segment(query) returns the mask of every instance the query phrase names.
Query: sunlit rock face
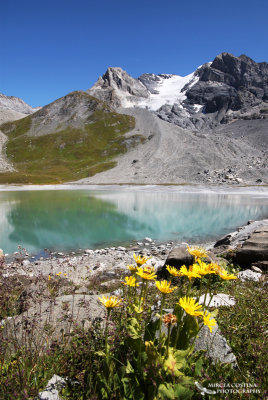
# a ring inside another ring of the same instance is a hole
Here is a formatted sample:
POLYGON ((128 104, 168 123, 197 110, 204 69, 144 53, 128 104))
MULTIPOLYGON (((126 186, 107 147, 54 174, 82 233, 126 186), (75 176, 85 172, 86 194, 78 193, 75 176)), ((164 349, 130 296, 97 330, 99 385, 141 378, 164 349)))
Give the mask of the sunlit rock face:
POLYGON ((164 74, 143 74, 136 80, 120 68, 109 68, 105 73, 88 92, 92 95, 105 101, 115 107, 139 107, 151 110, 164 120, 184 128, 199 130, 206 128, 213 128, 220 124, 228 123, 238 119, 264 119, 268 117, 268 63, 257 63, 245 55, 237 57, 229 53, 221 53, 214 60, 201 66, 194 72, 184 77, 178 75, 164 74))

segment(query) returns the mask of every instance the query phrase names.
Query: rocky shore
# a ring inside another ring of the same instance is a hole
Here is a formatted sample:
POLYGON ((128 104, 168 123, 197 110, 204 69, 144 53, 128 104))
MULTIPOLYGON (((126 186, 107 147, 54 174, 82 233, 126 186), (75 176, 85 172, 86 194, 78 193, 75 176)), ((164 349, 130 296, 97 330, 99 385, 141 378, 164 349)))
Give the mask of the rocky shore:
MULTIPOLYGON (((80 254, 73 252, 70 254, 52 252, 49 257, 37 259, 26 253, 15 254, 15 259, 11 260, 4 265, 2 272, 5 277, 16 275, 22 275, 32 278, 41 276, 46 277, 60 274, 59 275, 76 285, 85 285, 97 276, 105 287, 105 282, 118 281, 127 273, 126 266, 134 263, 133 253, 139 254, 143 256, 149 257, 148 264, 154 266, 156 270, 160 270, 166 264, 166 260, 171 260, 175 248, 175 255, 177 249, 185 249, 186 243, 179 244, 173 241, 163 244, 157 244, 150 238, 145 238, 142 242, 138 242, 133 246, 127 248, 122 246, 98 249, 94 250, 91 249, 81 250, 80 254)), ((268 218, 260 221, 249 221, 247 225, 239 228, 234 232, 230 233, 216 242, 212 243, 200 244, 209 251, 212 259, 220 255, 229 259, 232 258, 243 270, 253 265, 260 267, 266 271, 268 262, 268 218)), ((179 252, 183 260, 184 250, 179 252)))

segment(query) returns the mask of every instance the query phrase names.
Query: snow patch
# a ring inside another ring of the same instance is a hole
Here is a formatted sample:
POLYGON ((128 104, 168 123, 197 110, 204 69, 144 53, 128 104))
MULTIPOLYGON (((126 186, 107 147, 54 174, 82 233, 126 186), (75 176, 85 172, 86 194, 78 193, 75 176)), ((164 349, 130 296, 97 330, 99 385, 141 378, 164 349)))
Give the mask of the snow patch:
POLYGON ((143 108, 147 108, 153 111, 157 110, 166 104, 170 105, 177 104, 181 104, 186 98, 185 91, 182 90, 186 85, 192 86, 198 81, 198 77, 194 72, 184 77, 177 75, 165 75, 165 78, 161 78, 161 79, 156 85, 154 89, 159 92, 156 94, 151 94, 149 98, 139 101, 137 105, 143 108))

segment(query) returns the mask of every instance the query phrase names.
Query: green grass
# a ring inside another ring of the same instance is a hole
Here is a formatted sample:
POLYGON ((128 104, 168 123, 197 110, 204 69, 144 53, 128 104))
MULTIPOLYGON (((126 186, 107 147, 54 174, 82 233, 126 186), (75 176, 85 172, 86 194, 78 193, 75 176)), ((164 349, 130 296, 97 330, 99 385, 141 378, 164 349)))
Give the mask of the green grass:
POLYGON ((0 183, 33 183, 38 184, 66 182, 92 176, 97 173, 111 168, 116 165, 115 158, 143 140, 142 135, 134 135, 126 139, 124 134, 134 128, 136 120, 132 117, 102 110, 97 110, 91 114, 84 126, 79 129, 70 126, 54 133, 41 136, 31 136, 27 134, 31 126, 31 116, 20 120, 2 125, 1 129, 9 138, 6 147, 6 155, 15 168, 17 172, 0 173, 0 183))

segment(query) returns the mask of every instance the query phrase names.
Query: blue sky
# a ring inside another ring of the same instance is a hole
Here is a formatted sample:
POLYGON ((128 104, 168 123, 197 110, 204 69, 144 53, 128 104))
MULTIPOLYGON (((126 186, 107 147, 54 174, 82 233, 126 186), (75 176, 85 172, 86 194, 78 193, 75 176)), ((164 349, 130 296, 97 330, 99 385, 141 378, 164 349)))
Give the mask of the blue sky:
POLYGON ((1 51, 0 68, 0 92, 20 97, 32 106, 45 105, 74 90, 85 90, 93 85, 97 78, 105 72, 108 66, 119 66, 135 77, 147 72, 186 75, 192 72, 201 64, 213 60, 216 55, 224 51, 230 52, 237 56, 246 54, 257 62, 268 61, 268 0, 227 0, 219 2, 210 0, 171 0, 167 1, 151 0, 116 0, 112 1, 70 0, 39 1, 25 0, 10 0, 1 2, 0 11, 1 15, 0 34, 1 51))

